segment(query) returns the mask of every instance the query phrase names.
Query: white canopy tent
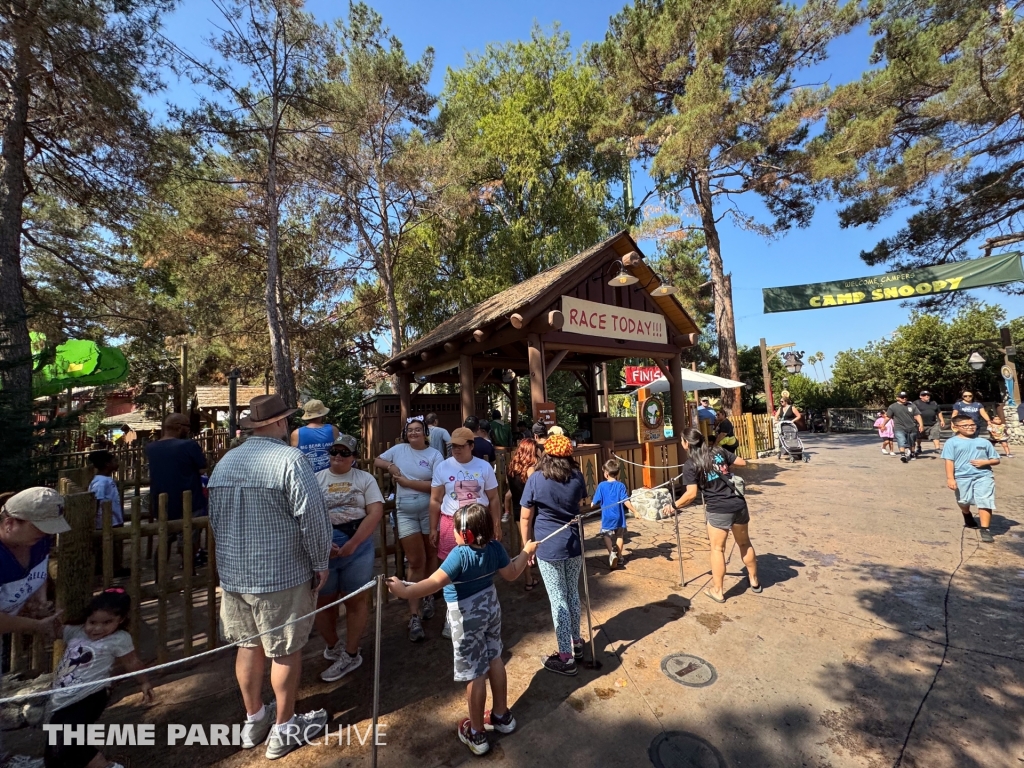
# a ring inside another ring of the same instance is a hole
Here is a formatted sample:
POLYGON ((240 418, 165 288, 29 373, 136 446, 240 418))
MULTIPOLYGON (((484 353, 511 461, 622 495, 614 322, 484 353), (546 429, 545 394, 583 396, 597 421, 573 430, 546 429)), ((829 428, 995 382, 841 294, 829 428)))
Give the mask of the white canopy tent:
MULTIPOLYGON (((683 389, 687 391, 695 391, 711 389, 732 389, 744 387, 745 383, 690 370, 685 368, 681 370, 682 376, 683 389)), ((637 389, 644 389, 650 393, 661 393, 669 391, 669 383, 666 378, 662 377, 649 384, 637 389)))

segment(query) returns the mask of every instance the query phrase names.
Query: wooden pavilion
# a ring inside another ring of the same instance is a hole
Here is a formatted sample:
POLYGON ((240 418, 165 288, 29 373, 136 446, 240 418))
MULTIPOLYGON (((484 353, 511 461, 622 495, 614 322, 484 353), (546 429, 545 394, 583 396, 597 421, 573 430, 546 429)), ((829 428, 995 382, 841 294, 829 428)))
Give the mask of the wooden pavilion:
MULTIPOLYGON (((662 282, 646 263, 637 245, 627 233, 621 232, 572 258, 457 314, 405 348, 385 364, 385 370, 397 377, 401 424, 411 414, 412 398, 430 382, 459 383, 462 419, 477 413, 475 393, 485 384, 498 385, 509 398, 514 415, 518 409, 516 386, 507 385, 507 370, 529 377, 532 418, 539 418, 547 403, 547 380, 556 369, 570 371, 580 380, 591 419, 597 454, 641 448, 635 430, 623 430, 598 409, 598 373, 602 362, 625 357, 651 357, 670 383, 670 403, 677 425, 687 408, 680 378, 682 350, 697 343, 698 328, 674 295, 655 295, 662 282)), ((676 427, 674 439, 657 441, 675 457, 681 429, 676 427)), ((651 459, 657 446, 651 446, 652 451, 641 451, 635 455, 651 459)), ((670 453, 660 451, 664 465, 670 453)))

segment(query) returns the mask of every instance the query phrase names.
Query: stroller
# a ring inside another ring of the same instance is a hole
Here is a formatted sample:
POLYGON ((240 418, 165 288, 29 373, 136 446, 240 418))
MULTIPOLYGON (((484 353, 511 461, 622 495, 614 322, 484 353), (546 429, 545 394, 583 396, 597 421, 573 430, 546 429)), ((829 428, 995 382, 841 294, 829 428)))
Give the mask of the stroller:
POLYGON ((778 447, 780 460, 785 456, 794 463, 800 461, 809 462, 810 458, 805 451, 796 426, 793 421, 783 421, 778 424, 778 447))

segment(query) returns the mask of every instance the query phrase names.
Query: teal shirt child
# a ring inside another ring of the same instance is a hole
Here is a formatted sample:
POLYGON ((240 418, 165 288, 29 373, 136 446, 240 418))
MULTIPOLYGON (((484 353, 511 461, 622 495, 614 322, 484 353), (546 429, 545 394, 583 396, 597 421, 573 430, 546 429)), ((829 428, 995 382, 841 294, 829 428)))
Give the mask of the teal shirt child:
POLYGON ((990 441, 978 437, 971 438, 955 435, 946 441, 941 455, 941 459, 953 461, 954 465, 954 477, 958 479, 967 479, 992 476, 992 471, 990 467, 975 467, 970 462, 975 459, 998 459, 998 455, 990 441))

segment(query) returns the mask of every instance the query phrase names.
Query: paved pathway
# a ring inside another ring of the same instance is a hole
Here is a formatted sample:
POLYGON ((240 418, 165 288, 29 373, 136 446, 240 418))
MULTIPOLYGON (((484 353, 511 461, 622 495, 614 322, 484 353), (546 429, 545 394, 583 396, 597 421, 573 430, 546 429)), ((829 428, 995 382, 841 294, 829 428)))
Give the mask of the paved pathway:
MULTIPOLYGON (((681 520, 687 586, 678 588, 673 523, 633 522, 627 568, 609 574, 602 544, 590 536, 588 560, 600 670, 582 669, 577 678, 560 678, 540 669, 539 660, 554 648, 544 589, 526 593, 520 584, 500 586, 511 700, 520 725, 518 733, 496 739, 490 756, 474 759, 453 735, 456 720, 464 716, 464 687, 451 681, 451 644, 439 637, 440 619, 427 622, 428 641, 413 647, 405 638, 402 611, 392 602, 385 611, 382 709, 388 744, 380 748, 381 766, 488 764, 573 767, 650 765, 649 747, 667 734, 683 732, 702 740, 701 755, 687 758, 676 742, 661 743, 663 766, 889 768, 901 757, 905 768, 997 768, 1024 765, 1024 528, 1019 527, 1024 460, 1008 460, 996 469, 1000 511, 994 521, 995 545, 980 545, 974 531, 964 533, 938 458, 932 454, 907 465, 883 455, 873 438, 837 435, 806 438, 813 461, 795 466, 769 460, 747 470, 752 534, 766 591, 753 596, 739 577, 739 555, 730 560, 726 605, 715 604, 701 593, 707 581, 707 548, 698 511, 681 520), (677 651, 707 659, 717 670, 718 680, 706 688, 683 687, 661 673, 662 658, 677 651)), ((228 663, 200 665, 193 675, 158 687, 159 706, 144 712, 131 695, 106 712, 107 722, 233 722, 241 711, 228 663)), ((328 707, 337 726, 356 722, 365 731, 371 707, 372 637, 366 637, 364 667, 336 685, 319 683, 321 641, 309 643, 301 708, 328 707)), ((226 746, 124 751, 134 764, 253 766, 263 757, 226 746)), ((282 766, 369 766, 369 751, 352 732, 350 745, 303 749, 280 762, 282 766)))

